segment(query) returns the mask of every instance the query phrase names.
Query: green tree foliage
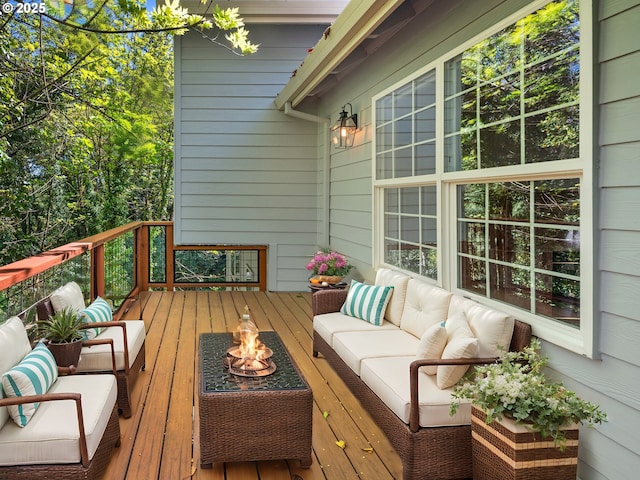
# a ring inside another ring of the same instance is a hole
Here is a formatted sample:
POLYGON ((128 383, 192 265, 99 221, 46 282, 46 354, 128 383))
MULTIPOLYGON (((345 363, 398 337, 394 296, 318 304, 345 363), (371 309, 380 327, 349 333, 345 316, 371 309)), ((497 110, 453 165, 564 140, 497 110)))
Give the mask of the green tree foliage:
POLYGON ((191 15, 174 0, 149 14, 141 0, 104 0, 100 2, 49 0, 42 13, 19 11, 16 2, 12 13, 5 9, 0 18, 0 264, 5 264, 80 238, 136 220, 171 220, 173 196, 173 64, 172 35, 195 29, 212 42, 212 47, 222 46, 237 54, 253 53, 258 47, 250 43, 237 9, 221 9, 208 4, 211 16, 191 15))

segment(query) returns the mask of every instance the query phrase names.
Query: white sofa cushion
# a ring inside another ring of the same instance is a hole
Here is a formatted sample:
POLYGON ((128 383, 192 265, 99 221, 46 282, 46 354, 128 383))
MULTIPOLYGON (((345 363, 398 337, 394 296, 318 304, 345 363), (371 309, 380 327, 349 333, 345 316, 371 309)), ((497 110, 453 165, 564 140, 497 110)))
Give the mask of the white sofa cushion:
POLYGON ((50 296, 51 304, 55 312, 60 312, 68 308, 70 308, 78 312, 86 307, 85 302, 80 286, 75 282, 71 281, 55 290, 50 296))
POLYGON ((454 295, 451 301, 449 312, 449 316, 453 316, 457 313, 464 312, 474 336, 478 339, 479 349, 478 356, 483 358, 488 357, 496 357, 500 355, 501 351, 500 346, 504 350, 508 351, 513 333, 515 321, 513 317, 503 312, 481 305, 476 302, 458 295, 454 295))
POLYGON ((410 277, 404 274, 385 268, 381 268, 376 273, 375 284, 383 286, 393 286, 393 293, 391 299, 387 307, 385 319, 398 326, 400 325, 405 302, 408 282, 410 277))
MULTIPOLYGON (((445 327, 447 334, 447 343, 442 353, 441 359, 477 358, 478 353, 478 340, 473 333, 468 323, 464 313, 459 313, 446 320, 445 327)), ((453 386, 459 381, 469 368, 469 365, 440 365, 437 369, 437 386, 441 389, 445 389, 453 386)))
MULTIPOLYGON (((361 372, 361 380, 404 422, 409 424, 410 406, 410 386, 409 367, 415 356, 397 356, 382 358, 367 358, 362 361, 361 372)), ((465 400, 461 402, 460 408, 454 416, 449 415, 451 399, 451 389, 440 390, 436 384, 436 378, 419 371, 419 422, 422 427, 469 425, 471 421, 470 402, 465 400)))
MULTIPOLYGON (((111 349, 109 345, 95 345, 93 346, 87 346, 82 348, 80 360, 77 369, 78 372, 91 372, 108 371, 112 370, 111 349)), ((126 326, 129 356, 130 363, 133 363, 139 352, 145 340, 145 328, 143 320, 125 320, 126 326)), ((113 326, 105 329, 96 339, 112 338, 113 340, 116 357, 116 370, 125 370, 123 333, 121 327, 117 326, 113 326)))
MULTIPOLYGON (((440 359, 443 351, 447 343, 447 330, 443 322, 433 325, 427 329, 421 338, 417 349, 416 359, 430 359, 428 360, 440 359)), ((436 375, 438 366, 434 365, 429 365, 419 368, 429 375, 436 375)))
POLYGON ((364 358, 402 356, 412 355, 414 358, 418 347, 419 339, 408 333, 399 329, 393 330, 358 332, 342 332, 334 334, 333 339, 333 347, 335 351, 341 358, 356 374, 360 375, 360 363, 364 358))
POLYGON ((450 292, 417 279, 411 278, 408 283, 405 304, 401 320, 400 327, 404 330, 411 333, 418 338, 421 338, 426 329, 447 319, 450 299, 452 295, 450 292))
MULTIPOLYGON (((18 398, 28 396, 45 394, 58 378, 58 372, 55 359, 47 347, 41 341, 16 365, 2 375, 2 386, 5 396, 9 398, 18 398)), ((9 406, 9 413, 14 422, 20 427, 25 427, 41 404, 36 402, 9 406)))
MULTIPOLYGON (((0 430, 0 465, 70 464, 80 462, 79 437, 75 401, 42 402, 38 410, 26 427, 20 428, 12 422, 7 422, 0 430)), ((74 375, 59 377, 48 393, 60 393, 77 392, 82 395, 82 408, 88 448, 89 458, 93 458, 111 416, 117 397, 117 387, 114 375, 74 375)))
POLYGON ((374 325, 378 326, 382 325, 387 307, 393 293, 393 287, 389 286, 367 285, 352 279, 348 292, 347 297, 341 309, 342 313, 364 320, 374 325))
MULTIPOLYGON (((0 375, 5 373, 18 363, 31 351, 31 347, 26 330, 22 321, 19 317, 13 316, 0 325, 0 375)), ((0 428, 9 418, 9 414, 8 407, 0 407, 0 428)))
POLYGON ((399 329, 393 323, 385 321, 381 326, 376 326, 353 317, 344 314, 340 312, 334 312, 315 316, 313 320, 313 328, 329 345, 333 345, 333 336, 335 333, 349 331, 368 331, 391 330, 399 329))

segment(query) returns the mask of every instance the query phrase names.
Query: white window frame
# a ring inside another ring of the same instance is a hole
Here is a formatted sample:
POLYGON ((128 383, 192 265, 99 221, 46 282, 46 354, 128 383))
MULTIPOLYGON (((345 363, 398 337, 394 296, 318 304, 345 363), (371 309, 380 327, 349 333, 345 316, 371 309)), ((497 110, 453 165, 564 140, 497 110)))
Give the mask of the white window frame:
POLYGON ((437 220, 438 280, 424 279, 451 291, 506 312, 532 325, 534 335, 569 350, 591 358, 597 355, 595 348, 595 316, 597 309, 594 288, 594 240, 596 233, 594 219, 594 196, 597 192, 593 170, 595 152, 593 114, 594 105, 593 66, 593 13, 592 0, 580 0, 580 87, 580 131, 579 158, 575 159, 444 173, 444 66, 447 61, 474 45, 551 2, 551 0, 537 0, 463 44, 376 95, 372 99, 373 156, 372 167, 373 189, 373 265, 398 268, 384 263, 384 188, 419 186, 435 182, 438 197, 437 220), (580 177, 580 327, 576 328, 489 298, 458 288, 456 186, 465 183, 498 182, 515 179, 564 178, 568 176, 580 177), (435 68, 436 75, 436 173, 429 175, 377 180, 376 175, 376 101, 435 68))

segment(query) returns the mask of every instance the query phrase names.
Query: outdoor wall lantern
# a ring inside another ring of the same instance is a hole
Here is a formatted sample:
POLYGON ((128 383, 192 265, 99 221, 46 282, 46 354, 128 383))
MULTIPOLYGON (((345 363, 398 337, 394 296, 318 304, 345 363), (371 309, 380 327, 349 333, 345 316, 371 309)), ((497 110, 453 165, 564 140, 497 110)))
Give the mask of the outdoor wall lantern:
POLYGON ((333 145, 337 148, 349 148, 353 146, 355 136, 357 128, 357 114, 352 114, 352 105, 349 102, 342 107, 339 118, 331 129, 331 136, 333 145), (348 115, 344 108, 348 105, 350 108, 350 114, 348 115))

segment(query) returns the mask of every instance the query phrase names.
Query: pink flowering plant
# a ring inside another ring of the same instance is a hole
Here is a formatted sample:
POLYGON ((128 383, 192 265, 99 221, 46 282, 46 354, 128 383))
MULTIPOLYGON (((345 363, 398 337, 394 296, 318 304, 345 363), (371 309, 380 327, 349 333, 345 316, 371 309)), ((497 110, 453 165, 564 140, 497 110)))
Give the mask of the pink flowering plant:
POLYGON ((345 257, 342 254, 329 250, 318 251, 310 262, 306 266, 307 270, 312 271, 313 275, 340 276, 344 276, 349 272, 352 267, 347 261, 345 257))

